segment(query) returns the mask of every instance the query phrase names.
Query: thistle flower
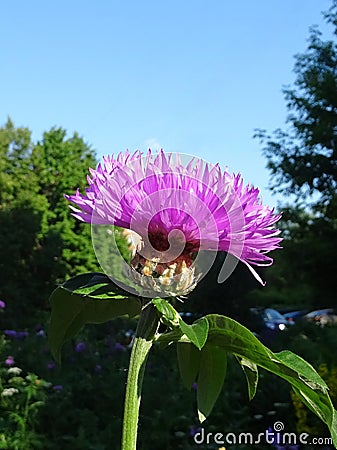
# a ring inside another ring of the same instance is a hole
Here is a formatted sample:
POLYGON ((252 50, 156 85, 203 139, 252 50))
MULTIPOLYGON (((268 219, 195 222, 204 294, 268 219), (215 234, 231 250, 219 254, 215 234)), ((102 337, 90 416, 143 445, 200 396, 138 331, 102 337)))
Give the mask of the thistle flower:
POLYGON ((65 195, 66 199, 73 203, 77 207, 71 206, 74 216, 84 222, 117 226, 130 230, 138 235, 139 241, 131 264, 135 272, 141 275, 141 280, 148 279, 150 287, 156 291, 166 291, 173 295, 182 295, 193 289, 199 277, 195 272, 195 260, 199 252, 206 251, 213 253, 214 257, 217 251, 224 251, 247 265, 257 279, 262 281, 251 265, 270 265, 274 261, 266 254, 272 250, 279 248, 279 231, 273 227, 280 217, 271 209, 263 205, 259 197, 259 190, 249 185, 244 186, 241 174, 231 175, 217 165, 212 166, 201 160, 193 158, 186 165, 182 164, 179 155, 166 154, 161 150, 156 156, 150 150, 144 155, 138 151, 132 154, 128 152, 118 154, 116 158, 110 156, 103 158, 103 164, 99 164, 96 170, 89 169, 91 174, 85 194, 76 191, 75 195, 65 195))

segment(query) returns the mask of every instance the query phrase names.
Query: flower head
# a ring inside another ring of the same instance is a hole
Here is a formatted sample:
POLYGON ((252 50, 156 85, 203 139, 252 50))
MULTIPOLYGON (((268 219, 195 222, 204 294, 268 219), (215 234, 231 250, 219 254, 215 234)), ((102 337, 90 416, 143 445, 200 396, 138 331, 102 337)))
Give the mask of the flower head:
POLYGON ((4 330, 4 334, 9 337, 12 337, 16 339, 21 339, 26 337, 30 335, 29 334, 27 331, 22 331, 8 330, 4 330))
POLYGON ((185 294, 195 285, 194 262, 199 251, 210 251, 214 254, 218 251, 224 251, 245 263, 259 280, 258 276, 250 265, 270 265, 273 261, 266 253, 279 247, 279 231, 273 227, 280 217, 271 209, 262 205, 258 189, 244 184, 240 174, 231 175, 216 165, 212 166, 201 160, 193 158, 184 166, 179 155, 166 154, 162 151, 155 155, 149 150, 145 156, 139 152, 132 154, 128 152, 118 154, 116 158, 110 157, 103 158, 103 164, 99 164, 96 170, 90 169, 89 185, 84 195, 79 192, 64 196, 77 207, 71 206, 74 216, 83 221, 94 224, 114 225, 131 230, 139 235, 139 241, 132 264, 135 270, 144 277, 160 280, 161 286, 168 286, 172 291, 172 280, 175 280, 175 290, 185 294))
POLYGON ((54 362, 53 361, 49 361, 47 364, 47 369, 51 370, 55 368, 56 366, 54 362))
POLYGON ((22 371, 22 369, 18 367, 10 367, 8 370, 8 374, 16 375, 20 375, 20 374, 22 371))
POLYGON ((58 392, 63 390, 63 386, 61 385, 54 385, 53 388, 55 391, 59 391, 58 392))
POLYGON ((15 364, 14 357, 12 356, 8 356, 5 361, 5 363, 4 361, 5 365, 9 366, 13 366, 15 364))
POLYGON ((6 303, 4 301, 0 300, 0 310, 5 309, 6 305, 6 303))
POLYGON ((5 397, 9 397, 14 395, 15 394, 19 393, 19 390, 16 388, 8 388, 4 389, 1 393, 1 396, 5 397))
POLYGON ((86 346, 84 342, 80 342, 76 344, 75 349, 76 352, 79 353, 83 352, 86 348, 86 346))

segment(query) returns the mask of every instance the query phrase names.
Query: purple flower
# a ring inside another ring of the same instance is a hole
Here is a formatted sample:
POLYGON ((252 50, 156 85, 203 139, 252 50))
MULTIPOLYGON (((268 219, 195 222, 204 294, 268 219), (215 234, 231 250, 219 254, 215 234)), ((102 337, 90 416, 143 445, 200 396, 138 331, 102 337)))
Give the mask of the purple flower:
POLYGON ((197 390, 198 384, 195 382, 194 382, 191 387, 193 390, 197 390))
POLYGON ((16 337, 17 333, 15 330, 4 330, 4 334, 9 337, 16 337))
POLYGON ((79 342, 81 343, 76 344, 75 349, 75 351, 79 353, 85 350, 86 346, 84 342, 79 342))
POLYGON ((50 371, 51 370, 55 368, 55 363, 52 361, 51 361, 47 363, 47 367, 50 371))
POLYGON ((195 434, 200 432, 201 431, 201 427, 197 426, 199 427, 194 426, 190 426, 189 435, 193 437, 195 436, 195 434))
POLYGON ((117 342, 116 342, 114 346, 114 349, 117 351, 126 351, 126 349, 121 343, 117 342))
POLYGON ((54 385, 53 388, 55 391, 62 391, 63 390, 63 386, 61 385, 54 385))
POLYGON ((136 254, 131 264, 134 269, 142 275, 156 279, 160 278, 161 285, 169 285, 173 276, 179 276, 178 290, 183 294, 195 286, 196 282, 191 269, 196 253, 202 250, 225 251, 247 265, 257 279, 262 281, 250 265, 270 265, 274 261, 266 253, 278 248, 280 241, 279 232, 273 225, 281 218, 271 209, 262 205, 259 195, 259 190, 249 185, 245 186, 240 174, 232 175, 223 170, 217 165, 213 166, 194 158, 184 166, 181 162, 179 156, 161 151, 155 156, 150 151, 145 155, 139 152, 132 154, 128 152, 118 154, 116 158, 110 156, 103 158, 104 163, 98 165, 97 170, 90 169, 89 186, 83 196, 78 189, 74 195, 65 195, 67 199, 79 208, 72 207, 74 216, 83 221, 94 224, 114 225, 137 232, 136 254))
POLYGON ((102 366, 98 364, 97 364, 94 369, 95 374, 96 373, 100 373, 102 370, 102 366))
POLYGON ((22 331, 8 330, 4 330, 4 334, 9 337, 11 337, 17 339, 25 338, 25 337, 29 336, 29 333, 26 331, 22 331))
POLYGON ((16 337, 19 339, 24 338, 29 336, 29 332, 25 331, 18 331, 16 337))
POLYGON ((4 301, 0 300, 0 309, 5 309, 6 305, 6 303, 4 301))
POLYGON ((14 357, 12 356, 8 356, 6 360, 5 361, 5 365, 10 366, 14 365, 15 364, 14 357))

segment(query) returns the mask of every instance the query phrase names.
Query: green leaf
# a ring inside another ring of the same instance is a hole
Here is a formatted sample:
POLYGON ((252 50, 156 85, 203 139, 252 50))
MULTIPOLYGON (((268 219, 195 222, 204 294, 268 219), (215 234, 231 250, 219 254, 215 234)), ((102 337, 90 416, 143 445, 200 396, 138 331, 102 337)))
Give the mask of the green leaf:
POLYGON ((183 334, 180 328, 175 328, 171 331, 169 331, 156 336, 156 342, 162 347, 160 348, 164 348, 174 343, 183 342, 187 343, 191 343, 189 339, 183 334))
POLYGON ((324 390, 328 388, 325 382, 319 375, 312 366, 299 356, 288 350, 277 353, 277 360, 281 361, 289 367, 298 372, 300 376, 307 385, 313 384, 313 388, 316 389, 319 385, 324 390))
POLYGON ((200 353, 200 364, 197 385, 197 394, 198 414, 200 422, 203 422, 211 412, 216 401, 222 389, 226 374, 227 364, 227 352, 221 347, 207 343, 202 349, 200 353))
POLYGON ((198 320, 191 325, 186 324, 180 317, 179 321, 179 325, 182 331, 199 350, 205 345, 208 335, 209 324, 206 318, 202 318, 198 320))
POLYGON ((186 388, 190 389, 193 383, 196 381, 199 368, 200 359, 201 353, 193 344, 189 343, 177 342, 177 352, 179 368, 183 383, 186 388))
MULTIPOLYGON (((249 398, 254 398, 258 381, 258 366, 263 368, 288 381, 296 393, 306 405, 313 412, 326 423, 330 431, 334 444, 337 449, 337 414, 328 395, 328 388, 326 384, 312 366, 300 357, 289 351, 283 351, 279 353, 274 353, 266 347, 246 328, 234 320, 227 317, 213 314, 207 316, 191 325, 186 324, 179 318, 179 327, 160 336, 157 341, 164 345, 168 345, 175 342, 180 346, 192 343, 201 350, 198 384, 198 407, 200 421, 204 420, 210 412, 218 396, 222 385, 221 380, 222 374, 220 369, 225 370, 221 365, 221 353, 219 357, 219 347, 224 354, 231 353, 236 356, 247 378, 249 398), (206 318, 208 323, 208 328, 203 329, 203 322, 206 318), (213 350, 215 355, 210 356, 213 350), (213 370, 216 375, 211 375, 213 370), (206 344, 202 347, 206 338, 206 344)), ((182 376, 185 384, 189 385, 195 373, 195 367, 189 371, 184 367, 182 376)), ((183 353, 179 358, 183 361, 183 353)))
MULTIPOLYGON (((84 273, 71 278, 62 284, 61 287, 77 294, 94 298, 125 298, 130 296, 130 287, 125 285, 125 289, 122 288, 123 284, 119 282, 121 286, 117 285, 105 274, 97 272, 90 273, 84 273)), ((137 296, 137 292, 131 292, 131 296, 137 296)))
POLYGON ((166 299, 158 298, 151 300, 165 320, 174 328, 179 326, 183 334, 185 334, 192 343, 200 350, 206 342, 208 333, 209 324, 206 318, 202 318, 198 320, 191 325, 186 324, 181 318, 179 313, 175 309, 166 299))
POLYGON ((326 384, 311 365, 298 356, 288 351, 284 351, 279 353, 274 353, 266 347, 247 329, 234 320, 224 316, 216 315, 208 315, 209 327, 208 341, 206 345, 211 344, 216 345, 233 354, 265 369, 279 376, 289 382, 295 391, 312 411, 326 423, 330 431, 335 446, 337 447, 337 441, 336 412, 333 407, 326 384))
POLYGON ((158 298, 153 298, 152 302, 156 307, 158 310, 166 320, 168 322, 174 327, 178 326, 181 319, 179 314, 175 309, 166 299, 158 298))
POLYGON ((51 308, 51 318, 48 333, 48 339, 52 354, 57 361, 60 361, 61 351, 63 344, 74 337, 86 323, 102 323, 119 316, 127 315, 133 317, 140 313, 140 300, 136 297, 132 296, 118 287, 116 287, 110 282, 102 283, 102 279, 95 278, 97 274, 84 274, 73 278, 53 291, 50 298, 51 308), (100 288, 104 285, 105 292, 97 295, 97 290, 94 283, 96 280, 99 284, 100 288), (83 288, 87 289, 90 284, 92 289, 93 296, 88 293, 83 293, 83 288), (109 291, 109 297, 106 296, 109 291))
POLYGON ((245 374, 248 386, 249 401, 253 399, 256 393, 258 382, 258 369, 256 364, 249 360, 245 358, 237 358, 237 359, 241 366, 245 374))

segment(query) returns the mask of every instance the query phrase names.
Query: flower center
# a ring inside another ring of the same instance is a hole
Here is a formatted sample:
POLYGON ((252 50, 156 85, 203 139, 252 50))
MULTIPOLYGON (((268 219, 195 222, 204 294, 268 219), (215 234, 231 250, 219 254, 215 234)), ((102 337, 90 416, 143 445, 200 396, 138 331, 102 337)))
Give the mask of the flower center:
POLYGON ((170 248, 170 244, 168 240, 168 236, 162 232, 157 232, 153 233, 149 233, 148 236, 150 244, 152 245, 154 249, 160 252, 164 252, 168 250, 170 248))
POLYGON ((131 262, 131 266, 137 273, 141 275, 140 280, 143 285, 147 285, 156 291, 168 293, 167 291, 172 295, 184 295, 194 289, 198 279, 195 275, 195 269, 193 264, 196 254, 194 244, 169 240, 167 235, 163 233, 149 233, 150 250, 139 245, 131 262), (170 254, 174 254, 174 247, 183 249, 178 256, 173 259, 168 258, 170 254), (157 256, 152 256, 154 249, 157 256))

